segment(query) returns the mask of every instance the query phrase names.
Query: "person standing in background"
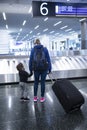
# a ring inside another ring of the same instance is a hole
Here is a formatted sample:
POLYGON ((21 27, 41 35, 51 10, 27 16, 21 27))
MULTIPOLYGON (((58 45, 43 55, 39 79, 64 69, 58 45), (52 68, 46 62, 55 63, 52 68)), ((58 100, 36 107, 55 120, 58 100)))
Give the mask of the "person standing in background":
POLYGON ((50 57, 49 54, 48 49, 42 45, 41 44, 39 39, 36 39, 36 40, 34 48, 32 48, 29 61, 29 69, 32 76, 32 73, 34 73, 34 102, 37 102, 38 98, 37 94, 38 90, 38 86, 39 82, 40 79, 41 89, 41 93, 40 102, 44 102, 45 100, 44 93, 45 95, 45 82, 47 74, 48 73, 50 73, 52 68, 51 63, 50 57))

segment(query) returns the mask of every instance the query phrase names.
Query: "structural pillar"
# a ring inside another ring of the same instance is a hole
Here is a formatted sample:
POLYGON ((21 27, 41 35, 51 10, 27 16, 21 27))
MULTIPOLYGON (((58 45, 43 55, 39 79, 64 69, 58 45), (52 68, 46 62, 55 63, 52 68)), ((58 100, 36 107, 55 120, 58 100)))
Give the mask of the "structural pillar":
POLYGON ((69 49, 69 38, 66 39, 66 45, 65 47, 68 51, 69 49))
POLYGON ((85 21, 81 21, 81 49, 87 49, 87 19, 83 20, 85 21))

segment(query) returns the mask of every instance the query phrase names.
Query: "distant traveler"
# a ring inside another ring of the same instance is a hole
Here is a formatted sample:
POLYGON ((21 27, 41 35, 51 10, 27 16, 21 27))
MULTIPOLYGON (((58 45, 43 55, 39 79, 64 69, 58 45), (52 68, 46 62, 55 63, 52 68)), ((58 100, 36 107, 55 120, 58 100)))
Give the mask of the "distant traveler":
POLYGON ((47 74, 48 73, 52 72, 51 71, 51 62, 48 50, 47 49, 47 48, 42 45, 41 44, 39 39, 36 39, 35 45, 34 48, 32 48, 30 56, 29 64, 29 68, 31 75, 34 71, 34 102, 37 102, 38 98, 37 94, 38 90, 38 86, 39 82, 40 79, 41 89, 41 95, 40 102, 44 102, 45 100, 44 93, 45 95, 45 82, 47 74))
POLYGON ((29 73, 25 71, 24 66, 22 63, 19 63, 16 67, 19 73, 19 81, 20 79, 19 85, 21 89, 21 96, 20 100, 22 101, 26 101, 30 99, 29 98, 28 95, 29 97, 28 92, 28 88, 27 81, 29 76, 30 78, 31 74, 29 74, 29 73))

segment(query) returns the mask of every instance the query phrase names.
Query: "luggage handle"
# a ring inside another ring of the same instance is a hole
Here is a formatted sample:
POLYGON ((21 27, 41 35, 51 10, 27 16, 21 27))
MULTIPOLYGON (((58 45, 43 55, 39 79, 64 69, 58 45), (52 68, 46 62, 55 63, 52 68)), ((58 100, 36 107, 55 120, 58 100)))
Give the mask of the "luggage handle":
POLYGON ((53 76, 52 72, 48 74, 49 80, 50 78, 53 85, 56 80, 57 82, 57 80, 56 78, 54 82, 53 78, 54 80, 53 76))

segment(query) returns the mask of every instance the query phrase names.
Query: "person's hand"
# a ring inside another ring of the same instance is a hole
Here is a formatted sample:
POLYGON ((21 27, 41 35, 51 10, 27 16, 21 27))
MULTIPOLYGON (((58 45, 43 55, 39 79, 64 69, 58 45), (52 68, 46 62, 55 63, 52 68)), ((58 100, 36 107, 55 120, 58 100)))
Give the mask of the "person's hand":
POLYGON ((49 70, 48 73, 49 75, 51 72, 51 70, 49 70))
POLYGON ((30 78, 33 74, 32 70, 29 75, 30 78))

